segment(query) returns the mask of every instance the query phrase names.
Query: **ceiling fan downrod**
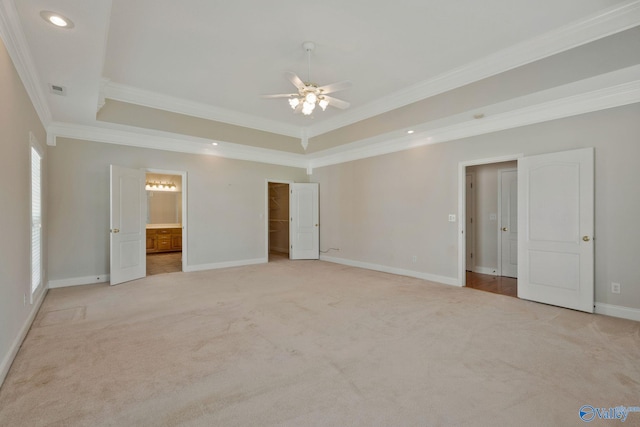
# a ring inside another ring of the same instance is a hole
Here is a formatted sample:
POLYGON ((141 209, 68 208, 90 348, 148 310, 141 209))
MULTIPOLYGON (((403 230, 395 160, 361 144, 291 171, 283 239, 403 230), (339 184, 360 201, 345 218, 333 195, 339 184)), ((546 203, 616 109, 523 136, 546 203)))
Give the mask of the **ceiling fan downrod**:
POLYGON ((303 43, 303 47, 307 53, 308 65, 308 78, 306 84, 309 85, 311 84, 311 53, 315 48, 315 43, 314 43, 310 41, 307 41, 303 43))

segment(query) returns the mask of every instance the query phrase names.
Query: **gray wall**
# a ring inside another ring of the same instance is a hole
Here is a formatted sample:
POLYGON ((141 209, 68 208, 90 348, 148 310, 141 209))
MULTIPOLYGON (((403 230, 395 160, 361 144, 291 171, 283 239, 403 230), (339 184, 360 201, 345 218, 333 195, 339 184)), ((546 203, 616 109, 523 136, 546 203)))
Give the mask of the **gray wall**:
POLYGON ((446 221, 449 213, 458 213, 458 166, 460 162, 522 153, 528 155, 567 150, 584 147, 595 147, 595 197, 596 239, 595 243, 596 301, 625 307, 640 308, 640 264, 636 259, 640 251, 640 234, 632 221, 640 216, 640 199, 635 178, 640 151, 640 103, 632 105, 494 133, 316 169, 311 179, 321 184, 321 249, 336 247, 341 251, 329 253, 332 257, 457 279, 458 273, 458 224, 446 221), (622 283, 622 293, 618 295, 608 292, 612 281, 622 283), (411 260, 415 254, 417 262, 411 260))
MULTIPOLYGON (((0 93, 3 97, 0 106, 0 202, 3 231, 0 241, 0 385, 9 367, 13 352, 17 350, 21 333, 28 324, 29 317, 34 314, 37 305, 29 302, 23 304, 24 295, 29 295, 31 275, 30 268, 30 151, 29 132, 33 132, 38 141, 43 145, 46 140, 46 135, 34 108, 6 50, 5 46, 0 40, 0 93)), ((43 234, 46 242, 47 223, 46 205, 43 212, 43 234)), ((42 163, 46 173, 46 155, 42 163)), ((45 197, 47 187, 45 181, 44 185, 45 197)), ((46 267, 46 249, 44 254, 46 267)))
POLYGON ((68 139, 58 139, 57 146, 48 148, 50 167, 48 177, 50 185, 49 210, 49 279, 61 280, 108 274, 109 268, 109 164, 139 169, 146 168, 187 172, 187 232, 188 266, 194 267, 211 264, 257 259, 265 257, 265 223, 266 179, 308 182, 308 177, 303 169, 279 166, 208 156, 147 149, 68 139))

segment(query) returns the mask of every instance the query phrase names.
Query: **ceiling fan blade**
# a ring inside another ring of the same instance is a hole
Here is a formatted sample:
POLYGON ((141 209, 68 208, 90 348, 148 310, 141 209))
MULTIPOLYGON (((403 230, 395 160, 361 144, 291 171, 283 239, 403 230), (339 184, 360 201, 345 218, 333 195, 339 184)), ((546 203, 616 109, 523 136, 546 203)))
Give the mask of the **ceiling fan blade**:
POLYGON ((288 98, 298 96, 298 94, 273 94, 269 95, 261 95, 261 98, 288 98))
POLYGON ((351 81, 340 81, 342 82, 338 82, 323 86, 319 87, 318 89, 324 94, 332 93, 350 88, 352 85, 351 81))
POLYGON ((292 83, 294 86, 300 90, 303 90, 306 86, 305 84, 295 73, 291 72, 286 72, 285 75, 292 83))
POLYGON ((299 103, 294 110, 294 114, 298 114, 302 111, 303 103, 299 103))
POLYGON ((324 96, 324 97, 329 103, 329 105, 340 109, 345 109, 349 108, 350 104, 350 103, 339 99, 328 96, 324 96))

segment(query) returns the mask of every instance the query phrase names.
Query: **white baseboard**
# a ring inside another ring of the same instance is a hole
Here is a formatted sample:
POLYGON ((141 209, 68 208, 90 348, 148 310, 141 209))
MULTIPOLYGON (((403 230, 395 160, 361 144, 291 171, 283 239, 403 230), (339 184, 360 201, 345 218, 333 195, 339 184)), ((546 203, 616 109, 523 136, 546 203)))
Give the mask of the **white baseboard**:
POLYGON ((496 268, 477 266, 476 266, 471 269, 475 273, 491 275, 497 275, 497 270, 496 268))
POLYGON ((97 274, 97 275, 81 277, 69 278, 65 279, 51 280, 48 283, 48 289, 76 286, 110 282, 110 274, 97 274))
POLYGON ((637 321, 640 321, 640 309, 626 307, 596 302, 595 305, 595 313, 605 315, 637 321))
MULTIPOLYGON (((72 278, 52 280, 48 281, 48 288, 50 289, 74 286, 89 285, 93 284, 110 282, 110 274, 98 274, 93 276, 78 277, 72 278)), ((257 264, 267 263, 269 261, 265 258, 257 258, 259 259, 254 259, 231 261, 216 263, 186 266, 182 267, 184 272, 192 272, 231 267, 243 266, 257 264)))
POLYGON ((0 386, 2 386, 12 364, 38 312, 47 293, 47 289, 43 292, 40 292, 38 298, 32 306, 31 312, 13 342, 8 352, 3 359, 0 365, 0 386))
POLYGON ((324 261, 330 262, 366 269, 384 272, 394 274, 417 278, 449 285, 460 286, 458 278, 435 275, 427 273, 420 272, 376 264, 369 263, 341 258, 332 257, 321 254, 320 259, 324 261))
POLYGON ((201 271, 224 268, 232 267, 245 266, 250 265, 267 263, 269 259, 265 258, 259 258, 255 259, 242 260, 234 261, 229 261, 216 263, 193 265, 186 266, 182 269, 186 272, 192 272, 201 271))

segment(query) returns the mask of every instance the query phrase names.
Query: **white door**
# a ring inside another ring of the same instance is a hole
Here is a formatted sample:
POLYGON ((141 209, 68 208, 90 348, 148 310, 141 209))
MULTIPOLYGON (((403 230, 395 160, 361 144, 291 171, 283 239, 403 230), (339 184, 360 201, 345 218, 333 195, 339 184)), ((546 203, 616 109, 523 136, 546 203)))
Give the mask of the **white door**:
POLYGON ((146 276, 146 206, 145 183, 145 171, 123 168, 111 164, 110 169, 110 284, 113 285, 141 278, 146 276))
POLYGON ((518 242, 517 215, 517 169, 506 169, 499 171, 499 177, 500 221, 499 225, 500 241, 500 275, 510 277, 516 278, 518 274, 517 267, 518 242))
POLYGON ((317 183, 295 183, 290 185, 290 259, 319 259, 319 192, 317 183))
POLYGON ((474 228, 475 204, 474 176, 470 173, 466 173, 466 189, 465 193, 466 199, 465 207, 466 205, 466 271, 473 271, 475 264, 474 260, 475 248, 475 242, 474 237, 475 235, 474 228))
POLYGON ((522 158, 518 163, 518 206, 520 222, 519 227, 520 244, 518 250, 518 297, 540 302, 593 313, 594 302, 594 153, 592 148, 569 151, 522 158))

